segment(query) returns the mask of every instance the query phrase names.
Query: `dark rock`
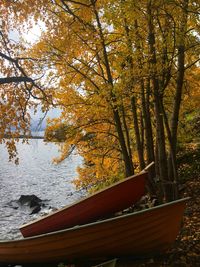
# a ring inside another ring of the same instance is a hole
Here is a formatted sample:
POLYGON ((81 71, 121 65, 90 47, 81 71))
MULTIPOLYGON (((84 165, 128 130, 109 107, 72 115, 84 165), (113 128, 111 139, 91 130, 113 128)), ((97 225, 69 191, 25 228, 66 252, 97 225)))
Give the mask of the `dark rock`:
POLYGON ((41 201, 37 201, 34 199, 32 199, 29 204, 30 208, 32 208, 39 205, 42 205, 42 202, 41 201))
MULTIPOLYGON (((48 206, 47 202, 51 201, 47 199, 43 200, 42 200, 35 195, 21 195, 19 199, 17 200, 13 200, 4 205, 5 208, 9 207, 15 209, 13 210, 22 209, 27 211, 25 212, 30 212, 30 214, 35 214, 41 211, 41 209, 45 208, 49 207, 48 206)), ((49 209, 51 208, 50 206, 49 209)))
POLYGON ((38 205, 39 206, 35 206, 32 210, 30 214, 30 215, 38 213, 41 209, 42 208, 38 205))
POLYGON ((34 214, 38 213, 41 209, 41 207, 45 207, 45 205, 41 199, 34 195, 21 195, 18 201, 19 204, 23 206, 27 206, 31 208, 31 213, 29 214, 34 214))
POLYGON ((34 195, 21 195, 18 201, 19 204, 23 205, 27 205, 31 207, 32 207, 41 203, 42 201, 41 199, 34 195))

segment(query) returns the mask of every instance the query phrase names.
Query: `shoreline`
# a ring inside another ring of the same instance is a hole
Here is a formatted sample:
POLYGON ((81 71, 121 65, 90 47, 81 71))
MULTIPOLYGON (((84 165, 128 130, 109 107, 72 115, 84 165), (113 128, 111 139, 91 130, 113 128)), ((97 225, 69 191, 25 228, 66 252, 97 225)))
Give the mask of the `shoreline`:
MULTIPOLYGON (((44 136, 27 136, 21 135, 17 137, 16 137, 13 139, 44 139, 44 136)), ((13 138, 12 136, 9 135, 5 135, 4 138, 9 139, 13 138)))

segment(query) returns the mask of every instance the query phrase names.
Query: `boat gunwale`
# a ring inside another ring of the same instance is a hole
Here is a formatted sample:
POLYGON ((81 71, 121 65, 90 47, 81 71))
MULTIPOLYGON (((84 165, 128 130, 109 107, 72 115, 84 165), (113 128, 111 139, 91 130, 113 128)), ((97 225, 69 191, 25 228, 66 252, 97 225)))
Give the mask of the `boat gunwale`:
POLYGON ((0 240, 0 245, 5 243, 15 243, 22 242, 30 240, 34 240, 40 238, 44 238, 48 236, 52 236, 56 234, 60 234, 64 233, 78 230, 83 228, 87 228, 93 226, 104 223, 107 223, 112 221, 116 221, 116 220, 130 217, 135 216, 149 212, 165 207, 169 206, 183 202, 187 202, 190 198, 191 197, 186 197, 177 200, 166 203, 153 207, 138 211, 110 218, 103 220, 99 220, 91 223, 80 225, 76 225, 76 226, 61 230, 47 233, 30 237, 25 238, 21 239, 7 240, 0 240))
POLYGON ((76 206, 81 203, 84 202, 92 197, 102 193, 102 192, 106 191, 111 188, 115 188, 113 187, 120 185, 118 184, 124 183, 130 180, 138 177, 144 174, 148 174, 149 173, 145 170, 141 171, 141 172, 126 178, 114 183, 109 186, 99 190, 94 193, 83 198, 71 204, 67 205, 62 208, 43 216, 39 217, 39 218, 24 224, 19 227, 19 229, 21 229, 25 228, 30 225, 33 225, 39 222, 40 221, 42 221, 49 217, 56 215, 56 214, 68 209, 72 207, 76 206))

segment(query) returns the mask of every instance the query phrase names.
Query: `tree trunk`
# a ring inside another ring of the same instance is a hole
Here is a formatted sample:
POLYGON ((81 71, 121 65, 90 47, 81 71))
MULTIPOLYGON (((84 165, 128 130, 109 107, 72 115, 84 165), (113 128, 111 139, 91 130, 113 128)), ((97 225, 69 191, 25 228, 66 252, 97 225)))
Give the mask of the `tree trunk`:
MULTIPOLYGON (((145 135, 146 142, 147 158, 147 163, 149 164, 155 160, 154 153, 153 135, 152 130, 151 119, 149 106, 150 102, 149 103, 150 89, 150 83, 148 79, 147 83, 146 98, 145 95, 145 86, 143 77, 140 77, 140 88, 141 92, 142 110, 144 119, 145 135)), ((142 74, 143 69, 142 56, 142 49, 140 43, 140 38, 138 30, 138 24, 136 19, 134 25, 135 26, 136 44, 136 49, 139 51, 137 59, 139 68, 142 74)), ((153 168, 151 168, 152 172, 153 168)))
POLYGON ((148 29, 149 33, 148 40, 150 54, 150 58, 149 62, 150 64, 151 78, 153 88, 154 100, 155 115, 156 123, 156 140, 158 148, 158 160, 159 172, 160 178, 164 188, 164 196, 167 201, 170 197, 170 193, 172 192, 169 192, 167 186, 166 186, 168 182, 167 167, 167 160, 165 144, 165 139, 164 126, 163 119, 162 108, 160 104, 162 100, 163 95, 162 92, 159 87, 159 82, 157 76, 157 60, 156 55, 155 40, 154 29, 152 11, 151 1, 152 0, 148 1, 147 9, 148 17, 148 29))
POLYGON ((126 120, 126 116, 124 107, 123 102, 121 106, 122 115, 122 119, 125 133, 126 139, 126 143, 129 154, 129 157, 132 158, 132 155, 131 144, 129 132, 126 120))
POLYGON ((155 161, 154 148, 153 134, 151 118, 150 103, 150 80, 148 79, 146 87, 146 97, 145 99, 144 83, 141 88, 142 92, 142 103, 144 118, 145 126, 145 130, 146 136, 145 134, 147 149, 147 160, 148 164, 149 164, 154 161, 155 161))
MULTIPOLYGON (((133 116, 134 129, 135 133, 137 150, 140 168, 140 170, 144 169, 145 165, 144 157, 144 153, 140 135, 138 119, 137 111, 137 107, 135 101, 135 96, 132 95, 131 98, 131 105, 133 116)), ((132 42, 129 35, 129 28, 127 24, 125 17, 124 20, 124 27, 126 35, 128 51, 129 51, 129 55, 130 59, 128 63, 129 68, 131 74, 133 71, 133 67, 132 42)), ((132 77, 129 86, 130 90, 133 86, 134 82, 132 77)))
POLYGON ((119 113, 117 103, 116 105, 117 100, 113 90, 113 80, 110 67, 108 56, 107 54, 105 41, 101 23, 99 15, 95 5, 97 1, 92 1, 93 8, 96 19, 98 29, 101 43, 102 47, 106 71, 109 85, 110 85, 111 90, 110 95, 111 93, 111 99, 113 114, 114 122, 115 120, 116 129, 119 139, 119 141, 123 157, 123 159, 125 167, 125 173, 127 177, 132 175, 133 173, 134 175, 134 169, 132 159, 129 155, 125 140, 121 121, 119 113))
POLYGON ((141 142, 139 127, 138 120, 137 110, 136 108, 135 97, 132 97, 131 100, 131 104, 133 116, 134 126, 136 141, 138 155, 140 167, 140 170, 144 169, 145 165, 143 153, 143 150, 141 142))
MULTIPOLYGON (((178 179, 177 168, 176 159, 177 139, 177 135, 179 119, 179 114, 182 97, 185 68, 184 66, 185 62, 185 39, 187 28, 187 22, 188 12, 187 12, 189 0, 183 0, 182 11, 182 16, 180 19, 180 26, 177 38, 178 40, 178 44, 177 49, 178 53, 177 62, 177 69, 176 88, 174 104, 172 117, 171 122, 171 153, 169 154, 168 161, 169 174, 170 176, 174 174, 172 170, 176 171, 176 176, 174 177, 174 181, 177 188, 178 185, 178 179)), ((177 189, 176 187, 176 199, 178 196, 177 189)))

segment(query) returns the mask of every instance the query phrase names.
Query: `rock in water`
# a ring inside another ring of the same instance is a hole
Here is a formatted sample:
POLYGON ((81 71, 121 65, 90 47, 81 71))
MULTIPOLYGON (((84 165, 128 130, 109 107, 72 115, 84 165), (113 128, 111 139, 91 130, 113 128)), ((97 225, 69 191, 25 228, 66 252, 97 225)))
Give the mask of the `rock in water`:
POLYGON ((32 207, 37 204, 37 205, 40 204, 41 204, 42 200, 35 195, 21 195, 18 201, 18 203, 22 205, 26 205, 32 207))
POLYGON ((41 210, 41 206, 45 206, 44 205, 42 202, 42 200, 35 195, 21 195, 18 201, 19 204, 21 205, 25 205, 31 208, 32 210, 30 214, 33 214, 37 213, 41 210))
POLYGON ((34 207, 33 208, 31 212, 30 215, 38 213, 41 209, 41 208, 39 205, 34 207))

